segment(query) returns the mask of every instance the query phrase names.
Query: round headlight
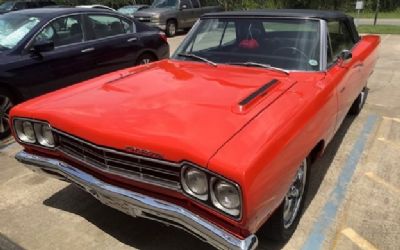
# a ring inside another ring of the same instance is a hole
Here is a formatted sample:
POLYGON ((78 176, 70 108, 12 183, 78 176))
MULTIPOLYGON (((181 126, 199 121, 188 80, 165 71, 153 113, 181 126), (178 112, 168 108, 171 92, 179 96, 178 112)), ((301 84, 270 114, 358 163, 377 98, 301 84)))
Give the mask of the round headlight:
POLYGON ((19 140, 23 141, 21 142, 31 143, 35 143, 36 141, 34 129, 32 122, 28 121, 24 121, 18 120, 15 123, 15 129, 19 140))
POLYGON ((202 195, 207 194, 208 190, 208 184, 207 177, 205 173, 193 168, 189 168, 185 171, 184 175, 185 181, 187 186, 193 194, 202 195))
POLYGON ((188 168, 187 166, 183 168, 182 177, 182 186, 183 188, 186 193, 199 199, 205 201, 207 200, 209 195, 208 192, 208 179, 206 173, 197 168, 189 167, 188 168))
POLYGON ((36 124, 35 125, 35 130, 39 144, 46 147, 54 147, 55 145, 54 137, 50 126, 49 124, 42 124, 38 123, 36 124))
POLYGON ((224 181, 218 181, 215 185, 214 187, 215 197, 219 204, 225 208, 230 209, 235 209, 239 208, 241 201, 240 202, 240 197, 238 189, 233 185, 224 181))

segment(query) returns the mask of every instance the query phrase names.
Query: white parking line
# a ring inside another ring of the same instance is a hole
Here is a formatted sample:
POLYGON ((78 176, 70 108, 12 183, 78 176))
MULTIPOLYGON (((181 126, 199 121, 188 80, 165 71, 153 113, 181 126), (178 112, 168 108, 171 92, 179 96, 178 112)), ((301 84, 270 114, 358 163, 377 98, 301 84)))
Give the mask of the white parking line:
POLYGON ((393 192, 394 193, 400 194, 400 188, 398 188, 387 182, 383 179, 380 177, 376 175, 372 172, 368 172, 364 174, 373 181, 383 186, 387 189, 393 192))
POLYGON ((400 149, 400 144, 398 144, 394 142, 381 137, 376 139, 378 140, 388 144, 392 146, 400 149))
POLYGON ((351 228, 347 228, 343 230, 340 232, 344 235, 354 243, 361 249, 364 250, 378 250, 377 248, 365 239, 352 229, 351 228))
POLYGON ((387 35, 382 39, 382 43, 386 41, 391 35, 389 34, 387 35))

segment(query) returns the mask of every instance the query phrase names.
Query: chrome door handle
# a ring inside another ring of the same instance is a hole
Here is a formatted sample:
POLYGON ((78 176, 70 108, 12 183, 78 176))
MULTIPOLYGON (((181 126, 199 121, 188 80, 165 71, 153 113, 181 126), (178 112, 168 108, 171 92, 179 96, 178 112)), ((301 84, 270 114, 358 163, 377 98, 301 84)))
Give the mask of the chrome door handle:
POLYGON ((139 39, 136 37, 134 37, 129 39, 126 41, 129 42, 137 41, 139 39))
POLYGON ((92 46, 92 48, 88 48, 81 50, 82 53, 86 53, 94 51, 95 50, 92 46))

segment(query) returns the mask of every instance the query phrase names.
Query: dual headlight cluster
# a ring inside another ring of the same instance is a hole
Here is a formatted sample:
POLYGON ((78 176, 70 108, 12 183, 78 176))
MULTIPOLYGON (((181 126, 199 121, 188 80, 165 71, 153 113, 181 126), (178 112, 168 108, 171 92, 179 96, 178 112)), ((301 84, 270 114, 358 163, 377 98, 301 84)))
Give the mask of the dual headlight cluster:
POLYGON ((225 213, 236 218, 240 218, 242 204, 241 197, 241 193, 238 185, 227 180, 204 171, 189 165, 185 165, 182 169, 182 187, 187 194, 209 205, 211 205, 225 213))
POLYGON ((37 121, 28 120, 22 119, 14 119, 14 127, 18 140, 24 143, 32 144, 36 144, 44 147, 51 148, 55 148, 55 141, 51 127, 48 123, 37 121))

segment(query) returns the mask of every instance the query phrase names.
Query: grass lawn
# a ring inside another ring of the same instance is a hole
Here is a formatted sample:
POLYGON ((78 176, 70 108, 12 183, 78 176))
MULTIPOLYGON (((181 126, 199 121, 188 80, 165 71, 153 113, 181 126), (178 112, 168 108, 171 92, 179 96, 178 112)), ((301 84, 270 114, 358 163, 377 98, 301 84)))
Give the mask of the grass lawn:
POLYGON ((363 33, 382 34, 400 34, 400 26, 390 25, 375 25, 377 26, 369 25, 361 25, 357 27, 359 33, 363 33))
MULTIPOLYGON (((379 18, 386 18, 390 19, 390 18, 394 19, 399 18, 400 20, 400 12, 398 9, 397 11, 389 12, 379 12, 378 17, 379 18)), ((360 12, 359 18, 374 18, 375 14, 374 12, 360 12)), ((357 12, 350 12, 346 14, 348 14, 356 18, 358 17, 358 16, 357 12)))

